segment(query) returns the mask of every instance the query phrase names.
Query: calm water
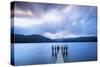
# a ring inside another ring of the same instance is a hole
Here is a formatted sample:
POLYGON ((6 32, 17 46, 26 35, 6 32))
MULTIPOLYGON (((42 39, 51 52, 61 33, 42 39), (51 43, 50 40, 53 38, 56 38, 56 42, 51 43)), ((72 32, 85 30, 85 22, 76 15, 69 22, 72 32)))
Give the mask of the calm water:
POLYGON ((21 43, 11 44, 15 46, 11 48, 13 49, 14 47, 14 64, 17 65, 25 65, 40 64, 44 64, 55 63, 56 59, 56 57, 54 56, 52 56, 52 45, 59 45, 59 46, 63 45, 67 45, 68 48, 67 53, 68 51, 67 55, 64 56, 64 62, 70 62, 85 61, 89 61, 96 60, 97 58, 97 43, 95 42, 74 42, 70 43, 21 43))

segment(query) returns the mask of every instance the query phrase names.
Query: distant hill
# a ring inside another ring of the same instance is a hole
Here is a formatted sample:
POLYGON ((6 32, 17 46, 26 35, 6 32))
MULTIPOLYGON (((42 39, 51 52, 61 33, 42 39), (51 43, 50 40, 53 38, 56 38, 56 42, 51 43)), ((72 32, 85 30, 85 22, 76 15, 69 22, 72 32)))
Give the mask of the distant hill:
POLYGON ((68 38, 54 39, 50 39, 45 37, 41 35, 36 34, 32 35, 23 35, 15 34, 17 35, 11 34, 11 43, 35 43, 48 42, 96 42, 97 41, 97 37, 93 36, 89 37, 82 37, 72 38, 68 38))
POLYGON ((42 36, 40 35, 34 34, 36 35, 17 35, 19 34, 16 35, 12 34, 11 37, 11 42, 14 43, 14 42, 17 43, 29 43, 42 42, 52 42, 54 41, 50 39, 42 36))
POLYGON ((96 42, 97 41, 97 37, 93 36, 89 36, 91 37, 83 37, 71 38, 65 38, 59 39, 55 39, 55 41, 66 42, 96 42))

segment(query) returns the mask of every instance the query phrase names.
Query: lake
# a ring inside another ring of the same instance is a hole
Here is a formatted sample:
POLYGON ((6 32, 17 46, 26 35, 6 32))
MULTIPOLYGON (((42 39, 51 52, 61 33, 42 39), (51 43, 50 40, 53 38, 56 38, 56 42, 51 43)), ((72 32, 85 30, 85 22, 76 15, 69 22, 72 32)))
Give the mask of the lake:
POLYGON ((97 60, 97 42, 70 42, 66 43, 67 42, 63 43, 20 43, 10 44, 12 45, 11 50, 12 48, 12 52, 11 56, 12 54, 12 60, 14 61, 12 61, 14 65, 18 66, 19 65, 27 65, 42 64, 47 64, 56 63, 55 60, 56 62, 56 58, 53 54, 52 56, 52 46, 58 46, 56 45, 60 46, 67 45, 67 52, 66 56, 65 54, 63 58, 65 63, 68 62, 73 62, 88 61, 93 61, 97 60))

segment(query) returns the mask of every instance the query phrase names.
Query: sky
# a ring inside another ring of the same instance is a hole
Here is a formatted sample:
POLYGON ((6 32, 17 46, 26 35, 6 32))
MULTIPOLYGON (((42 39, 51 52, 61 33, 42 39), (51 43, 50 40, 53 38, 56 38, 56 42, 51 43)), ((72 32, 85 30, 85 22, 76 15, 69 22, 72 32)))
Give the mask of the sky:
POLYGON ((77 5, 65 4, 61 4, 45 3, 38 3, 22 2, 15 2, 14 6, 15 7, 11 9, 11 17, 12 15, 11 20, 11 28, 14 28, 14 33, 16 34, 31 35, 35 34, 39 34, 46 37, 53 39, 60 38, 65 38, 88 36, 97 36, 97 7, 95 6, 89 6, 77 5))

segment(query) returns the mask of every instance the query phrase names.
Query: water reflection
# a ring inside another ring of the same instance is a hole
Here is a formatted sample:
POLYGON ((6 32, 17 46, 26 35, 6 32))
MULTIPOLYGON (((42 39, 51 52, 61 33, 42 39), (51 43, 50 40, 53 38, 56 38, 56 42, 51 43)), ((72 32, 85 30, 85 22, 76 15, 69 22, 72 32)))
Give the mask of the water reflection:
POLYGON ((73 42, 71 43, 16 43, 11 45, 11 61, 12 63, 10 64, 15 65, 27 65, 40 64, 44 64, 57 63, 55 62, 59 59, 58 58, 59 53, 61 56, 61 53, 64 61, 65 62, 73 62, 86 61, 90 61, 97 60, 97 43, 95 42, 73 42))
POLYGON ((65 56, 69 53, 67 52, 68 48, 67 45, 62 46, 64 45, 61 46, 62 54, 64 56, 65 56))
POLYGON ((57 60, 57 58, 60 59, 58 56, 58 53, 61 52, 60 55, 61 53, 63 60, 68 54, 68 49, 67 45, 52 45, 52 57, 54 61, 52 62, 56 62, 57 60))

